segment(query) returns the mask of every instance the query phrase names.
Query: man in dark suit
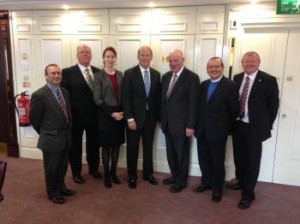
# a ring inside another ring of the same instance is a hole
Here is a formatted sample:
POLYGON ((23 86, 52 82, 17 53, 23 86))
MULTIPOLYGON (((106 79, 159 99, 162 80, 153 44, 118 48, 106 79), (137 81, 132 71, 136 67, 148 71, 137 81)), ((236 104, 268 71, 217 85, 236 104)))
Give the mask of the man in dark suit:
POLYGON ((272 125, 276 118, 279 105, 279 92, 276 78, 260 70, 259 71, 260 59, 258 53, 250 51, 244 54, 242 60, 243 72, 234 76, 234 81, 239 85, 240 91, 240 113, 234 125, 232 136, 233 140, 234 160, 236 168, 236 176, 238 183, 231 185, 227 185, 227 188, 232 189, 242 189, 242 196, 238 206, 239 208, 244 209, 249 208, 252 202, 255 198, 254 190, 258 177, 259 173, 262 149, 262 142, 271 137, 272 125))
POLYGON ((158 184, 157 180, 153 177, 153 143, 155 127, 160 118, 160 91, 161 85, 159 72, 149 66, 153 56, 152 51, 148 46, 144 46, 139 48, 137 56, 139 63, 140 64, 125 71, 122 83, 122 103, 124 111, 124 116, 127 121, 126 133, 127 141, 127 165, 129 181, 128 184, 131 189, 136 188, 137 168, 138 154, 140 138, 142 135, 143 155, 143 179, 148 181, 151 185, 156 185, 158 184))
POLYGON ((70 163, 74 182, 80 184, 85 182, 81 175, 82 165, 82 141, 83 133, 85 130, 86 140, 86 153, 89 170, 89 174, 95 178, 100 180, 101 176, 98 171, 100 159, 97 138, 97 110, 93 98, 93 74, 100 69, 90 65, 91 59, 92 59, 91 48, 85 45, 79 45, 77 48, 77 54, 78 64, 62 70, 63 79, 62 80, 61 86, 65 88, 70 92, 71 108, 73 119, 73 127, 72 131, 73 143, 70 153, 70 163))
POLYGON ((63 196, 75 195, 75 192, 65 187, 65 177, 67 170, 69 158, 69 150, 72 142, 71 135, 71 125, 72 119, 70 109, 69 94, 67 90, 59 87, 62 78, 60 68, 55 64, 49 64, 45 69, 45 76, 47 84, 33 93, 31 98, 29 118, 33 127, 40 136, 39 137, 37 147, 41 149, 43 154, 44 167, 47 191, 49 199, 56 203, 61 204, 65 203, 65 199, 63 196))
POLYGON ((225 169, 224 165, 225 155, 225 148, 227 139, 233 123, 237 117, 239 112, 239 93, 237 84, 223 76, 224 66, 221 58, 217 57, 212 57, 207 64, 207 72, 210 77, 211 78, 201 83, 200 88, 200 107, 195 135, 197 138, 198 159, 202 174, 201 184, 192 190, 197 193, 202 192, 206 190, 213 189, 212 198, 212 202, 218 202, 222 200, 222 195, 225 177, 225 169))
POLYGON ((184 67, 184 58, 181 50, 175 50, 169 54, 169 66, 171 71, 167 72, 162 78, 161 127, 166 139, 167 157, 172 176, 169 178, 163 180, 163 183, 167 185, 172 185, 169 192, 177 193, 183 190, 187 184, 189 165, 190 140, 194 133, 199 103, 199 89, 200 83, 199 78, 196 74, 184 67))

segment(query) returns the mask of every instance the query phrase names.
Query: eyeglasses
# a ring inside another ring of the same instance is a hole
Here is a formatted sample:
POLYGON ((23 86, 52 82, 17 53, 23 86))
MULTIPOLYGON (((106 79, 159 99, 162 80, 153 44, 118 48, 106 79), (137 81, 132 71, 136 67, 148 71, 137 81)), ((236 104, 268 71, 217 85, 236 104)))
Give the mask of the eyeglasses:
POLYGON ((79 51, 81 52, 77 52, 77 54, 91 54, 91 52, 89 51, 79 51))
POLYGON ((206 68, 211 69, 218 69, 222 67, 221 65, 216 65, 218 66, 209 66, 206 68))

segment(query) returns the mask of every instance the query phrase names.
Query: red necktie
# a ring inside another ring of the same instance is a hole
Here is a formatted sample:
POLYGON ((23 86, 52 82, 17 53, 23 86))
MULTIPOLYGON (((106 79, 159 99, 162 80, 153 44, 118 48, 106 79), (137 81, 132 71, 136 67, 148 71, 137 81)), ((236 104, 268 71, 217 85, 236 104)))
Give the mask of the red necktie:
POLYGON ((69 119, 65 103, 63 99, 62 94, 60 90, 61 89, 57 89, 57 96, 58 102, 65 117, 66 122, 68 123, 69 121, 69 119))
POLYGON ((239 118, 242 119, 244 118, 245 114, 246 103, 248 92, 249 87, 250 79, 249 77, 246 77, 246 81, 244 85, 240 99, 240 111, 239 118))

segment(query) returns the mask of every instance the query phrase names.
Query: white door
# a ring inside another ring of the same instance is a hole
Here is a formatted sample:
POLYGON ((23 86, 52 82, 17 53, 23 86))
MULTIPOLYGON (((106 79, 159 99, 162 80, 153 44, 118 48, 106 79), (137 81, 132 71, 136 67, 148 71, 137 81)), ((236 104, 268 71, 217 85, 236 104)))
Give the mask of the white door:
POLYGON ((299 98, 300 92, 300 50, 299 42, 300 36, 300 30, 292 30, 289 31, 287 47, 286 58, 282 57, 282 63, 285 63, 284 79, 283 84, 280 111, 279 115, 278 134, 274 170, 274 178, 273 182, 278 183, 300 186, 300 96, 299 98))
MULTIPOLYGON (((245 30, 244 36, 237 38, 234 57, 233 75, 242 71, 241 60, 244 53, 248 51, 256 51, 260 55, 261 59, 260 69, 272 75, 276 76, 278 82, 280 93, 283 80, 285 62, 284 59, 286 49, 288 34, 288 30, 278 31, 268 31, 268 33, 263 32, 259 29, 248 32, 245 30)), ((273 182, 274 161, 275 155, 276 144, 278 124, 278 119, 276 119, 273 125, 272 137, 263 143, 263 148, 260 172, 259 179, 260 181, 273 182)), ((233 161, 234 160, 230 161, 232 157, 227 157, 227 167, 231 162, 233 165, 233 161)), ((227 155, 231 155, 233 153, 228 150, 227 155)), ((229 172, 233 170, 234 169, 229 169, 229 172)), ((229 174, 227 171, 227 178, 229 174)))

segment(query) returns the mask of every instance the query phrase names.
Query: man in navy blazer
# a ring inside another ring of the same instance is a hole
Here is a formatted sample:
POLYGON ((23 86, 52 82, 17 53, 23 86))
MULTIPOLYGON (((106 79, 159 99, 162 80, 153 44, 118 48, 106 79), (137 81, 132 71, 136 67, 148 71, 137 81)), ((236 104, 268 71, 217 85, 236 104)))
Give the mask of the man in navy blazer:
POLYGON ((210 77, 211 78, 201 83, 200 88, 200 107, 195 135, 197 138, 198 159, 202 174, 201 184, 192 190, 197 193, 202 192, 206 190, 213 189, 212 198, 212 202, 218 202, 222 200, 222 195, 225 177, 225 169, 224 165, 225 155, 225 150, 227 139, 233 123, 237 117, 239 112, 239 90, 237 84, 223 76, 224 66, 221 58, 217 57, 212 57, 207 64, 207 72, 210 77))
POLYGON ((154 185, 159 184, 153 175, 153 143, 155 128, 157 123, 160 119, 160 96, 161 90, 160 73, 149 66, 153 56, 151 48, 147 46, 142 46, 138 51, 137 57, 139 62, 139 65, 129 69, 124 72, 124 77, 122 81, 122 103, 124 111, 124 116, 127 121, 126 131, 127 147, 127 154, 128 184, 129 188, 133 189, 136 188, 137 168, 138 154, 140 138, 142 135, 143 155, 143 179, 154 185))
POLYGON ((161 120, 161 126, 162 130, 165 135, 167 152, 167 158, 172 176, 163 180, 163 184, 168 185, 172 185, 170 189, 170 193, 177 193, 183 190, 187 186, 187 182, 189 167, 190 140, 194 133, 196 122, 199 103, 199 91, 200 81, 198 76, 193 72, 184 67, 184 58, 181 50, 175 50, 169 54, 169 63, 170 71, 163 75, 162 80, 162 87, 161 120))
POLYGON ((239 116, 234 125, 232 136, 233 140, 234 160, 236 168, 236 176, 238 183, 231 185, 227 185, 227 188, 232 189, 241 189, 242 191, 241 199, 237 206, 241 209, 245 209, 250 207, 252 202, 255 198, 254 190, 258 177, 259 173, 262 149, 262 142, 271 137, 272 125, 276 118, 279 105, 279 90, 276 78, 260 70, 259 71, 260 57, 256 52, 251 51, 246 53, 245 53, 242 59, 243 72, 234 76, 234 81, 240 86, 240 95, 246 97, 241 97, 241 107, 239 116), (242 102, 244 100, 244 108, 242 102))
POLYGON ((79 184, 84 183, 84 179, 81 175, 82 165, 82 141, 83 133, 85 130, 86 138, 86 153, 89 170, 89 174, 98 179, 102 177, 98 171, 100 159, 97 137, 97 109, 93 97, 93 91, 90 86, 86 69, 88 69, 90 77, 93 79, 93 74, 99 71, 99 69, 90 65, 92 57, 91 48, 82 44, 77 47, 77 54, 78 64, 64 69, 62 71, 63 80, 62 81, 61 86, 67 89, 70 93, 71 108, 73 119, 73 127, 72 131, 73 143, 70 153, 70 163, 74 182, 79 184))
POLYGON ((47 192, 49 199, 56 203, 61 204, 65 203, 65 199, 63 196, 75 195, 75 192, 65 187, 65 177, 67 170, 69 158, 69 151, 72 141, 71 134, 72 118, 70 109, 69 94, 67 90, 59 87, 62 78, 60 68, 55 64, 49 64, 45 69, 45 76, 47 84, 33 93, 31 97, 29 118, 33 127, 39 135, 37 147, 42 150, 43 157, 47 192))

